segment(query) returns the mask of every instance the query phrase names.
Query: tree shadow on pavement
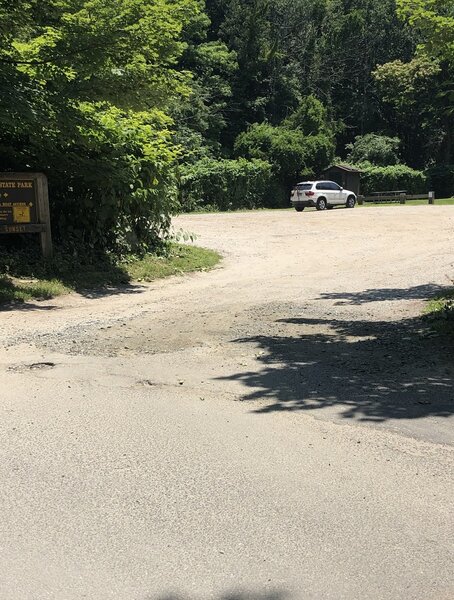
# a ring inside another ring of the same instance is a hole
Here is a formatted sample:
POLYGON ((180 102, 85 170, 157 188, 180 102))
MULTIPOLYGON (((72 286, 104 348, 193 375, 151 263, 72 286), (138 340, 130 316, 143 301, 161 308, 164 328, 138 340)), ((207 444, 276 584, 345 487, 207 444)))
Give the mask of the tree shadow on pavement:
POLYGON ((453 414, 454 403, 453 366, 454 344, 452 338, 435 335, 421 319, 408 319, 396 322, 388 321, 352 321, 333 319, 301 318, 278 319, 275 324, 281 333, 272 336, 260 335, 234 340, 237 344, 251 344, 264 351, 257 356, 263 367, 257 371, 241 372, 220 379, 239 381, 251 391, 243 396, 244 401, 265 400, 266 404, 255 409, 258 414, 276 411, 316 411, 334 407, 341 418, 379 422, 395 419, 418 419, 430 416, 447 417, 453 414))
MULTIPOLYGON (((238 592, 233 592, 227 593, 212 599, 215 600, 289 600, 289 594, 276 591, 269 591, 271 592, 260 593, 238 592)), ((156 597, 148 596, 143 600, 198 600, 197 596, 193 596, 189 597, 178 594, 166 594, 168 595, 156 597)))
POLYGON ((427 284, 425 285, 415 286, 408 288, 384 288, 370 289, 359 292, 334 292, 322 293, 320 297, 323 300, 336 300, 335 305, 360 305, 372 302, 376 302, 406 300, 425 300, 440 294, 447 290, 452 288, 452 285, 443 286, 435 284, 427 284))

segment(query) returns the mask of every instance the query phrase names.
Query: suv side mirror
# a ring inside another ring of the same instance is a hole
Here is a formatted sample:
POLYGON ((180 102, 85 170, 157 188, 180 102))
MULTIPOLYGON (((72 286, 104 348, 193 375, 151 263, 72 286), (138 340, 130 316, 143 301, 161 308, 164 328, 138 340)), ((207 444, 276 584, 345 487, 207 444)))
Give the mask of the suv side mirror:
POLYGON ((343 191, 344 189, 341 185, 340 187, 340 191, 343 191))

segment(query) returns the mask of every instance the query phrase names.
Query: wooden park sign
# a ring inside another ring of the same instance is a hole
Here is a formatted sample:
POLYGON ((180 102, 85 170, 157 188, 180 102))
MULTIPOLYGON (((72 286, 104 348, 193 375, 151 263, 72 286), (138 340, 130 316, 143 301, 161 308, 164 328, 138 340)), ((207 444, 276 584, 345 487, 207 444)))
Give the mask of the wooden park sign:
POLYGON ((50 258, 52 254, 52 243, 47 179, 45 175, 40 173, 0 173, 0 234, 33 233, 39 233, 40 237, 42 253, 45 258, 50 258))

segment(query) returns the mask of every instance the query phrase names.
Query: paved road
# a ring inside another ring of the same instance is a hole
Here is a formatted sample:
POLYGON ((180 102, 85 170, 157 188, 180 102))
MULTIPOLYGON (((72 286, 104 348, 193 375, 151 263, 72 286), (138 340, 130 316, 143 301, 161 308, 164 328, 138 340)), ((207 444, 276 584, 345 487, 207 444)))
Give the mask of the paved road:
POLYGON ((448 284, 453 269, 452 240, 454 213, 450 207, 394 207, 320 213, 271 212, 183 217, 176 223, 199 234, 198 243, 217 248, 226 255, 221 270, 90 297, 69 297, 0 313, 2 393, 0 403, 0 599, 221 600, 345 599, 448 600, 454 596, 453 529, 452 342, 433 335, 418 318, 424 299, 448 284))

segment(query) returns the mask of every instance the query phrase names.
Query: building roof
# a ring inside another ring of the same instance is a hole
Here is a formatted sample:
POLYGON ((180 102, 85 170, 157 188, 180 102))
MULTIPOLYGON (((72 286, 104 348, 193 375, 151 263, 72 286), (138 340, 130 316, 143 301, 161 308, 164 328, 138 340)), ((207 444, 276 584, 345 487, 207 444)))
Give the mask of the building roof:
POLYGON ((349 165, 341 164, 333 164, 325 170, 325 172, 329 171, 331 169, 336 168, 347 172, 354 173, 359 173, 363 172, 361 170, 356 168, 349 165))

